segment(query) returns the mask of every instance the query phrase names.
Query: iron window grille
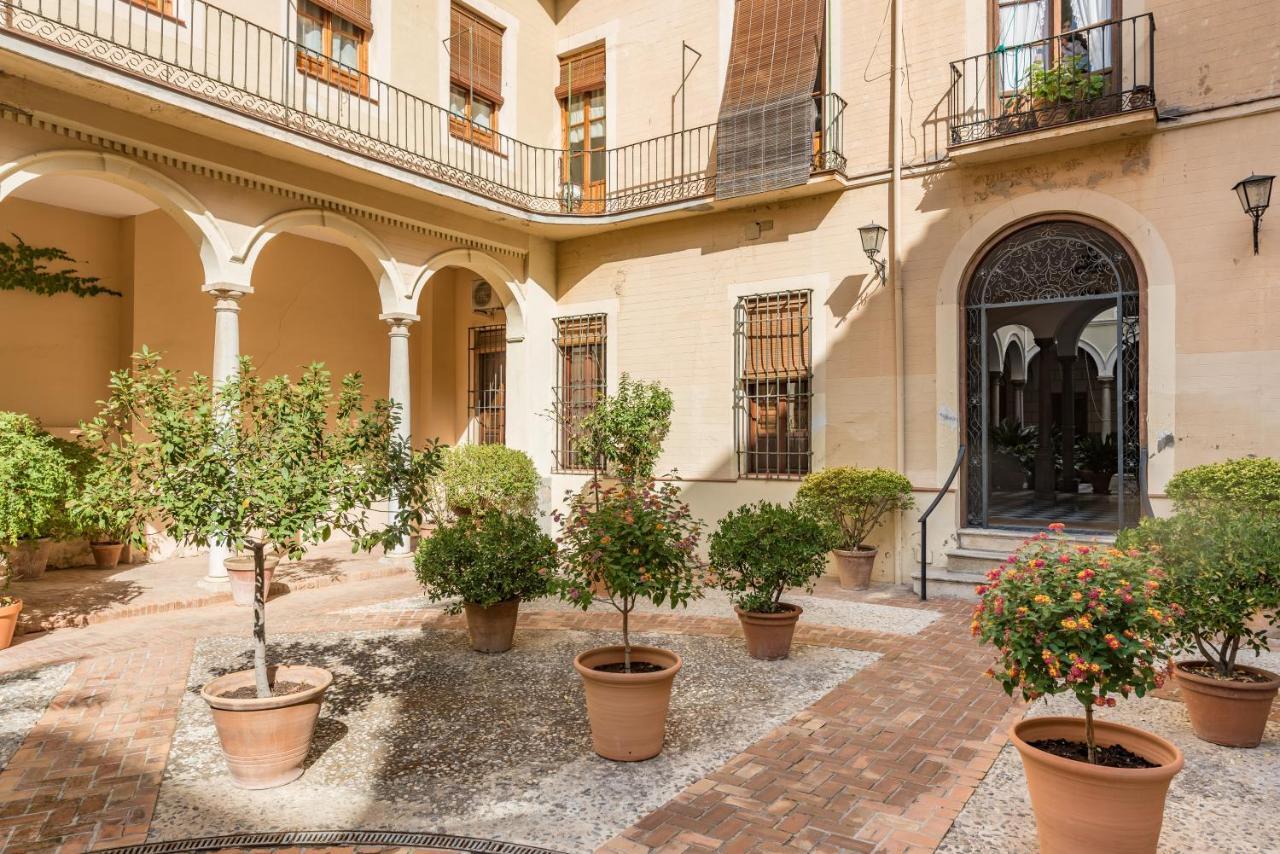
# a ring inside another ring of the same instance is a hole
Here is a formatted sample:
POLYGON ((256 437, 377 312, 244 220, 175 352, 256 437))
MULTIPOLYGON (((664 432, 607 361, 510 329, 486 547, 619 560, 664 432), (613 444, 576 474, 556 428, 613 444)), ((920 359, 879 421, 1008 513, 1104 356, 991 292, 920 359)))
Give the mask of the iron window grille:
POLYGON ((812 461, 811 421, 813 385, 811 290, 746 296, 738 300, 735 311, 735 446, 739 476, 765 478, 798 478, 810 472, 812 461))
POLYGON ((506 344, 506 326, 500 324, 469 328, 469 347, 468 420, 471 441, 477 444, 505 444, 506 344))
POLYGON ((557 468, 562 471, 584 471, 592 468, 591 461, 583 458, 575 446, 582 421, 595 410, 598 400, 607 393, 606 370, 606 315, 593 314, 556 319, 557 383, 554 391, 557 434, 556 457, 557 468))

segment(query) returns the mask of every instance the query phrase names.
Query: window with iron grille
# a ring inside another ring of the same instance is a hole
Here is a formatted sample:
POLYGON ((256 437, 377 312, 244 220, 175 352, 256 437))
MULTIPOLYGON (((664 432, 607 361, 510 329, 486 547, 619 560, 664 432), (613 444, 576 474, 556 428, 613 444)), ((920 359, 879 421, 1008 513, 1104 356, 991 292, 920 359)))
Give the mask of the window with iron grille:
POLYGON ((582 420, 595 410, 598 400, 606 394, 606 316, 602 314, 557 318, 557 384, 555 390, 555 408, 557 423, 556 463, 560 470, 569 471, 591 469, 590 461, 581 458, 574 446, 582 420))
POLYGON ((812 330, 810 290, 749 296, 739 299, 735 311, 735 372, 736 449, 739 475, 747 477, 774 478, 800 477, 808 473, 811 466, 812 330))
POLYGON ((471 327, 469 350, 468 420, 471 440, 477 444, 505 444, 506 325, 471 327))

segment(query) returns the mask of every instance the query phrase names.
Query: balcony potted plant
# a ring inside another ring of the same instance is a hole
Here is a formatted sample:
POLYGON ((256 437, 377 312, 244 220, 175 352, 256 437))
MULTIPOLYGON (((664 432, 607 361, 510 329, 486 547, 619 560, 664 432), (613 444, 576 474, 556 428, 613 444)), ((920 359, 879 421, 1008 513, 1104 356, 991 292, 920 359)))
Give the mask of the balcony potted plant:
POLYGON ((673 680, 683 664, 679 655, 669 650, 631 644, 630 615, 641 598, 660 606, 681 607, 699 593, 697 544, 700 527, 672 484, 624 484, 607 489, 595 480, 586 494, 574 494, 560 539, 562 573, 556 584, 563 597, 585 610, 597 598, 606 602, 621 614, 622 645, 595 648, 577 655, 573 665, 583 680, 594 749, 601 757, 621 761, 647 760, 661 752, 673 680))
POLYGON ((245 357, 236 376, 217 388, 198 373, 183 387, 174 373, 161 367, 158 355, 145 350, 134 357, 132 369, 112 375, 109 398, 99 415, 84 428, 87 439, 104 446, 111 466, 136 472, 154 506, 153 515, 163 531, 180 541, 196 544, 214 541, 253 553, 256 576, 253 615, 254 669, 220 676, 203 687, 234 783, 244 788, 266 788, 285 784, 300 776, 322 700, 333 675, 319 667, 267 663, 265 608, 265 567, 268 548, 280 549, 294 558, 337 531, 350 535, 354 551, 400 542, 419 515, 438 456, 433 449, 414 454, 397 435, 398 411, 384 400, 366 407, 359 375, 347 376, 335 397, 329 373, 319 364, 306 368, 296 383, 285 376, 262 380, 245 357), (369 507, 395 494, 400 509, 384 526, 371 520, 369 507), (134 430, 148 439, 135 441, 134 430))
POLYGON ((33 419, 20 413, 0 412, 0 543, 11 575, 16 578, 32 580, 42 577, 47 565, 51 541, 50 535, 63 519, 65 503, 73 487, 74 481, 68 463, 52 437, 45 433, 33 419))
POLYGON ((440 525, 432 536, 422 541, 415 555, 416 574, 433 601, 454 598, 445 612, 455 614, 465 612, 472 649, 484 653, 501 653, 511 649, 520 602, 547 595, 556 560, 556 545, 529 516, 495 510, 479 515, 466 515, 440 525))
POLYGON ((914 506, 911 483, 905 476, 885 468, 863 469, 848 467, 827 468, 807 475, 797 491, 795 507, 819 519, 833 523, 839 532, 838 545, 834 550, 841 586, 847 589, 867 590, 878 551, 866 543, 866 539, 888 514, 906 510, 914 506))
POLYGON ((1075 457, 1083 475, 1090 484, 1094 494, 1107 495, 1111 493, 1111 480, 1117 470, 1118 451, 1115 434, 1110 434, 1104 437, 1099 435, 1087 435, 1080 438, 1077 443, 1075 457))
POLYGON ((1022 758, 1042 851, 1156 851, 1168 786, 1185 762, 1181 751, 1169 741, 1139 729, 1094 719, 1094 707, 1115 705, 1115 695, 1140 697, 1164 681, 1159 666, 1179 607, 1163 595, 1163 572, 1142 553, 1071 544, 1060 535, 1062 524, 1053 524, 1053 536, 1041 532, 989 574, 970 626, 976 637, 998 649, 997 664, 989 672, 1011 696, 1016 690, 1028 701, 1063 692, 1073 693, 1084 709, 1084 718, 1057 716, 1026 718, 1014 725, 1009 736, 1022 758))
POLYGON ((728 593, 742 626, 749 656, 763 661, 788 658, 796 624, 803 610, 800 606, 781 601, 786 590, 796 588, 812 591, 815 581, 825 570, 827 552, 831 549, 834 533, 829 525, 791 508, 768 502, 742 506, 726 515, 709 539, 709 551, 712 581, 728 593))
POLYGON ((478 445, 472 444, 443 449, 437 502, 444 506, 437 511, 438 518, 447 515, 461 516, 496 511, 532 517, 536 509, 541 480, 530 457, 522 451, 495 444, 478 445))

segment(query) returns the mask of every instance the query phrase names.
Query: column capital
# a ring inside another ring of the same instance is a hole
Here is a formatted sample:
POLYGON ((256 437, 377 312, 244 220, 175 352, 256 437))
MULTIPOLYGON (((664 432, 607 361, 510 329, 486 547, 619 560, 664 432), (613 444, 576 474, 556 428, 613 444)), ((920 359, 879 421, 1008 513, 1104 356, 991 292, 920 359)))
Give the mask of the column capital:
POLYGON ((420 319, 418 315, 409 313, 393 312, 380 314, 380 318, 390 326, 389 333, 392 337, 401 336, 407 336, 409 333, 409 327, 420 319))

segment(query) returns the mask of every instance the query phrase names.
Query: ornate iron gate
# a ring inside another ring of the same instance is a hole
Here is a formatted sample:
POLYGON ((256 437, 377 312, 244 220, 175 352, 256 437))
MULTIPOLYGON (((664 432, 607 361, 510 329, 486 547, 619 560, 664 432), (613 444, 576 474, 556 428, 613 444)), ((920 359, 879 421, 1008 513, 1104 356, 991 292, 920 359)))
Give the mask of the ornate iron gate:
POLYGON ((1117 469, 1120 488, 1117 525, 1121 528, 1136 522, 1141 509, 1142 463, 1140 300, 1137 270, 1128 252, 1115 238, 1100 229, 1077 221, 1055 221, 1032 224, 1004 238, 987 252, 973 274, 967 289, 964 312, 965 368, 964 373, 965 443, 970 448, 964 486, 966 524, 976 527, 988 527, 990 494, 989 339, 995 330, 988 328, 990 310, 1111 299, 1116 311, 1116 391, 1117 469))

